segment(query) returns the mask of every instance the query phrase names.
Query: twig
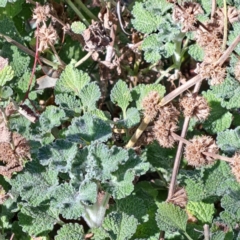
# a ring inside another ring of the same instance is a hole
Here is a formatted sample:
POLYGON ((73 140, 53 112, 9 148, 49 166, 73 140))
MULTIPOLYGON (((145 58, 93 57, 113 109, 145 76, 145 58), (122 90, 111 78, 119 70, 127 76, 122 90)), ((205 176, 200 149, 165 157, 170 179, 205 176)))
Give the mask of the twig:
POLYGON ((86 26, 87 26, 91 25, 89 23, 83 15, 74 4, 73 4, 71 0, 66 0, 67 3, 78 16, 84 23, 86 26))
POLYGON ((89 51, 87 55, 86 55, 75 64, 75 67, 77 67, 87 60, 92 54, 93 53, 91 50, 90 53, 89 51))
POLYGON ((81 0, 76 0, 76 2, 85 13, 91 18, 97 21, 99 21, 99 19, 84 5, 86 4, 83 4, 81 0))
POLYGON ((120 0, 118 0, 116 8, 118 18, 120 26, 123 32, 127 35, 131 35, 131 34, 126 32, 123 26, 121 14, 121 11, 120 0))
MULTIPOLYGON (((167 201, 171 199, 173 195, 175 190, 176 180, 179 168, 182 155, 183 143, 182 141, 179 141, 177 152, 175 158, 173 170, 170 184, 168 194, 167 201)), ((190 120, 190 117, 185 117, 183 126, 181 134, 182 139, 183 138, 187 137, 186 136, 187 131, 190 120)), ((196 84, 194 88, 193 93, 197 93, 199 91, 201 84, 201 82, 200 82, 196 84)))
MULTIPOLYGON (((35 57, 35 54, 37 54, 23 45, 19 43, 11 38, 5 35, 1 34, 0 33, 0 37, 4 38, 6 41, 16 46, 21 50, 29 55, 33 57, 35 57)), ((55 68, 57 68, 58 64, 54 63, 43 57, 39 56, 39 59, 46 64, 55 68)), ((63 69, 61 66, 59 67, 63 69)))
POLYGON ((204 224, 203 228, 204 230, 204 240, 210 240, 210 232, 209 225, 208 224, 204 224))
POLYGON ((222 50, 225 50, 227 42, 228 26, 228 13, 226 0, 223 0, 224 8, 223 6, 224 16, 224 33, 223 37, 222 50))
POLYGON ((212 0, 211 14, 211 18, 213 18, 216 10, 216 0, 212 0))
POLYGON ((14 233, 13 233, 10 238, 10 240, 14 240, 13 239, 15 235, 14 233))

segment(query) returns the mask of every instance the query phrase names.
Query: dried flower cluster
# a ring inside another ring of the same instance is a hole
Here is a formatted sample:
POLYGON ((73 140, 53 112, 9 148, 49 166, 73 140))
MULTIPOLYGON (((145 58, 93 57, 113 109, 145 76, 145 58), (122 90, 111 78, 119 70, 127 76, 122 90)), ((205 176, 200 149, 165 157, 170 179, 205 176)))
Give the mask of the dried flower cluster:
POLYGON ((0 166, 0 174, 9 177, 15 172, 21 171, 23 169, 22 160, 23 159, 30 159, 30 148, 25 138, 19 134, 15 132, 11 133, 3 121, 2 121, 0 125, 0 160, 4 165, 0 166))
POLYGON ((108 46, 111 41, 111 39, 109 36, 109 35, 101 22, 93 21, 91 25, 85 30, 84 29, 83 35, 82 33, 86 45, 84 47, 86 51, 101 51, 107 46, 108 46))
POLYGON ((215 159, 209 156, 204 155, 203 153, 206 152, 217 154, 218 152, 218 148, 214 140, 211 137, 205 136, 198 137, 195 137, 189 141, 192 143, 186 145, 185 150, 185 157, 188 162, 188 164, 193 166, 198 167, 205 165, 208 165, 213 163, 215 159))
POLYGON ((172 104, 169 104, 161 108, 159 108, 159 115, 158 119, 154 122, 154 126, 153 129, 155 138, 159 143, 160 145, 164 147, 169 148, 173 147, 175 141, 171 133, 177 131, 178 127, 177 124, 178 120, 179 112, 172 104))
POLYGON ((51 10, 49 5, 46 5, 42 6, 38 4, 37 4, 33 11, 33 19, 37 21, 36 22, 37 24, 41 23, 45 23, 50 16, 50 12, 51 10))
POLYGON ((235 154, 233 158, 233 162, 231 163, 232 171, 233 174, 238 182, 240 182, 240 154, 239 152, 235 154))
POLYGON ((144 110, 144 116, 150 118, 152 121, 157 116, 158 110, 158 106, 160 99, 159 95, 157 91, 151 91, 142 101, 142 106, 144 110))
POLYGON ((208 118, 210 111, 210 109, 206 100, 204 97, 192 94, 188 94, 180 101, 180 105, 183 109, 184 116, 187 117, 194 117, 201 121, 205 120, 208 118))
POLYGON ((192 2, 184 2, 182 6, 179 6, 177 3, 174 7, 173 12, 173 20, 176 22, 180 22, 182 25, 182 32, 192 31, 196 29, 196 22, 197 24, 196 16, 203 13, 203 11, 201 7, 198 3, 192 2))
POLYGON ((35 32, 35 36, 39 38, 39 42, 40 42, 39 46, 38 51, 42 52, 46 50, 49 46, 53 46, 55 44, 58 37, 56 30, 50 24, 48 27, 45 25, 44 25, 39 29, 40 30, 35 32))
POLYGON ((196 73, 200 74, 200 76, 204 79, 211 79, 210 84, 212 85, 216 85, 221 84, 224 80, 226 76, 226 68, 224 67, 216 66, 213 64, 211 64, 203 62, 200 64, 198 64, 196 69, 195 70, 196 73))

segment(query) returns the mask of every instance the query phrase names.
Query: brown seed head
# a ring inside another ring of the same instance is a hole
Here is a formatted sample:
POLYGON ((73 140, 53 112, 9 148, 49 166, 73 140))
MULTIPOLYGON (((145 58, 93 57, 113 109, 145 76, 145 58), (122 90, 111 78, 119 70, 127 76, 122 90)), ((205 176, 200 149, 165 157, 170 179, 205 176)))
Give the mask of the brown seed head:
POLYGON ((180 102, 180 106, 185 110, 183 110, 185 118, 186 117, 195 117, 199 120, 202 121, 206 119, 209 115, 210 109, 207 102, 205 98, 201 96, 195 96, 192 94, 187 94, 180 102))
POLYGON ((160 117, 159 118, 158 120, 154 122, 154 128, 153 126, 154 135, 155 139, 159 142, 160 145, 166 148, 172 148, 174 144, 175 141, 171 134, 171 132, 173 132, 177 131, 178 127, 177 126, 176 121, 169 121, 171 120, 166 121, 166 120, 160 117))
POLYGON ((165 120, 166 121, 173 121, 178 122, 178 118, 180 114, 180 112, 174 107, 172 103, 170 103, 168 104, 163 106, 159 106, 159 104, 157 107, 159 112, 159 116, 160 118, 165 120))
POLYGON ((160 99, 159 95, 157 91, 151 91, 142 101, 142 106, 144 110, 144 115, 152 120, 155 118, 158 112, 158 104, 160 99))
POLYGON ((36 6, 33 11, 33 19, 35 19, 37 24, 42 22, 46 22, 48 17, 50 17, 50 9, 49 5, 43 5, 45 6, 37 5, 36 6))
POLYGON ((197 21, 196 16, 203 13, 203 11, 201 7, 198 3, 190 2, 184 2, 184 4, 180 7, 177 5, 174 6, 173 13, 172 17, 175 22, 179 22, 182 23, 182 31, 184 32, 191 31, 196 29, 196 25, 197 21))
POLYGON ((45 25, 44 25, 39 29, 38 33, 36 30, 35 35, 35 36, 39 38, 39 42, 40 42, 39 46, 38 51, 42 52, 43 51, 50 47, 48 46, 53 46, 55 43, 58 37, 56 30, 50 24, 48 27, 45 25))
POLYGON ((215 66, 214 64, 210 64, 203 62, 200 64, 198 64, 196 69, 195 70, 196 73, 200 74, 200 76, 204 79, 208 79, 212 80, 210 82, 211 85, 216 85, 221 84, 224 80, 226 76, 226 69, 225 67, 215 66))
POLYGON ((204 155, 203 152, 207 152, 217 154, 218 152, 218 148, 214 140, 211 137, 205 136, 198 137, 195 137, 189 141, 192 143, 186 145, 185 150, 185 157, 188 162, 188 164, 196 167, 200 167, 204 165, 214 164, 215 159, 212 158, 212 157, 204 155))

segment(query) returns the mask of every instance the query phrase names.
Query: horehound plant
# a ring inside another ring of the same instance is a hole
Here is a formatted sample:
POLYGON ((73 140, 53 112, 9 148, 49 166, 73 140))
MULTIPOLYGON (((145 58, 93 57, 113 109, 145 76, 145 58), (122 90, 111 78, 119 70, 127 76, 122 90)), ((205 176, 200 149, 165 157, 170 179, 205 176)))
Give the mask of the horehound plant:
POLYGON ((57 240, 102 239, 106 240, 161 239, 239 239, 239 199, 240 105, 239 95, 240 87, 239 1, 211 0, 184 1, 162 0, 127 1, 91 1, 71 0, 40 3, 28 0, 28 3, 8 1, 0 2, 0 162, 0 176, 1 204, 0 209, 1 239, 21 240, 40 239, 57 240))

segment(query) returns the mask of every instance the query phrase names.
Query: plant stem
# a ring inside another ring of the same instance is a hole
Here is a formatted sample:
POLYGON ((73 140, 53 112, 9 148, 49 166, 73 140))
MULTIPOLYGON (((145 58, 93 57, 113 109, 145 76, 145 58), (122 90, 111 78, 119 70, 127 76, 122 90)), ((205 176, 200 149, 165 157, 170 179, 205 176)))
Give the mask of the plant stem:
POLYGON ((54 55, 59 63, 60 65, 65 66, 66 65, 60 58, 54 46, 52 45, 50 45, 51 48, 54 54, 54 55))
POLYGON ((147 127, 151 120, 151 118, 145 117, 144 118, 136 131, 131 138, 128 143, 125 147, 128 148, 130 148, 134 146, 134 145, 137 141, 141 135, 147 127))
POLYGON ((85 13, 91 18, 97 21, 99 21, 99 19, 84 5, 86 4, 83 4, 81 0, 75 0, 76 2, 85 13))
POLYGON ((75 67, 77 67, 87 60, 92 54, 93 53, 91 50, 90 53, 89 51, 87 55, 86 55, 75 64, 75 67))
POLYGON ((227 5, 226 0, 223 0, 223 4, 224 4, 223 8, 224 14, 224 33, 223 37, 222 50, 225 50, 227 42, 228 25, 228 16, 227 5))
MULTIPOLYGON (((0 37, 2 37, 8 42, 18 47, 19 49, 33 57, 35 57, 35 52, 34 52, 23 45, 19 43, 11 38, 5 35, 1 34, 0 33, 0 37)), ((53 67, 54 68, 58 68, 58 64, 54 63, 43 57, 39 56, 39 59, 46 64, 53 67)), ((60 65, 59 67, 63 69, 60 65)))
POLYGON ((78 16, 84 23, 87 27, 88 26, 90 25, 88 21, 86 19, 78 9, 73 3, 71 0, 66 0, 67 3, 78 16))
POLYGON ((204 240, 210 240, 210 232, 209 225, 208 224, 204 224, 203 228, 204 230, 204 240))
MULTIPOLYGON (((183 146, 183 142, 179 140, 178 147, 174 163, 174 165, 171 180, 168 193, 167 201, 171 199, 173 195, 175 190, 176 180, 180 164, 182 155, 183 146)), ((190 117, 185 117, 184 122, 182 129, 181 136, 183 138, 187 137, 186 136, 187 131, 190 120, 190 117)), ((196 84, 194 88, 193 93, 197 93, 199 91, 201 84, 201 82, 200 82, 196 84)))
POLYGON ((157 85, 165 76, 166 78, 166 74, 168 74, 171 70, 175 68, 175 64, 172 65, 165 70, 166 71, 161 71, 161 75, 155 82, 157 85))
POLYGON ((187 234, 188 233, 184 231, 183 233, 187 238, 189 240, 194 240, 187 234))
POLYGON ((211 14, 211 19, 212 19, 215 13, 216 9, 216 0, 212 0, 211 14))

